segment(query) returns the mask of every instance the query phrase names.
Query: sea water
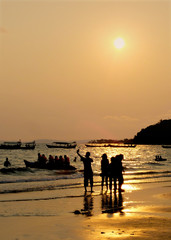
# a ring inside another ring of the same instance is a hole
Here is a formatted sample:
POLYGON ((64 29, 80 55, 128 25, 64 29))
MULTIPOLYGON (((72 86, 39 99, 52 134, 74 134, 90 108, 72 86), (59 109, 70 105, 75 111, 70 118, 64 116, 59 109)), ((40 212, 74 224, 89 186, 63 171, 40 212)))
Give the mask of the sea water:
POLYGON ((76 149, 52 149, 47 148, 46 144, 37 144, 35 150, 0 150, 0 194, 4 196, 8 194, 11 199, 14 193, 26 192, 28 197, 29 192, 35 193, 35 198, 40 198, 44 196, 49 196, 48 191, 53 190, 63 190, 58 192, 58 196, 51 196, 54 197, 67 196, 70 192, 71 189, 79 189, 83 193, 83 164, 76 152, 79 147, 80 151, 80 154, 84 156, 87 151, 89 151, 93 160, 92 166, 94 175, 94 184, 95 188, 101 184, 101 179, 100 175, 101 171, 101 157, 103 153, 106 153, 110 163, 110 158, 118 154, 124 154, 123 165, 125 170, 124 173, 124 184, 136 184, 157 182, 166 181, 171 181, 171 149, 166 149, 159 145, 152 146, 150 145, 138 145, 134 148, 94 147, 88 148, 83 144, 78 145, 76 149), (70 159, 70 164, 77 168, 77 172, 71 172, 56 170, 37 169, 25 168, 24 159, 33 162, 37 160, 38 153, 44 154, 48 157, 50 154, 54 156, 67 155, 70 159), (155 155, 161 155, 162 157, 167 159, 167 161, 159 162, 155 161, 155 155), (3 163, 5 160, 7 156, 12 166, 8 168, 4 168, 3 163), (73 160, 77 156, 76 162, 73 160), (41 194, 37 194, 37 192, 41 192, 41 194))

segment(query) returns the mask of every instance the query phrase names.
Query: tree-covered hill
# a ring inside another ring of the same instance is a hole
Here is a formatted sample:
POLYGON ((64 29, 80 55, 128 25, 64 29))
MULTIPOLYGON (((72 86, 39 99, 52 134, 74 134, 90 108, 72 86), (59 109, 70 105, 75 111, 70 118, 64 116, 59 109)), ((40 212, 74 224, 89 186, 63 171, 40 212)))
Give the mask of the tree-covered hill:
POLYGON ((137 144, 171 144, 171 119, 167 120, 162 120, 156 124, 152 125, 149 126, 137 133, 138 134, 134 137, 133 142, 137 144))

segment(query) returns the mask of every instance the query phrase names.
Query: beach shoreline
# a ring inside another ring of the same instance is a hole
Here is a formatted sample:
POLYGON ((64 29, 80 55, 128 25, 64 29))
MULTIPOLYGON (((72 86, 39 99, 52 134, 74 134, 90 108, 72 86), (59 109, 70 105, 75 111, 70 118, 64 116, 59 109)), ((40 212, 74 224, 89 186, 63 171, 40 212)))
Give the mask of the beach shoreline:
MULTIPOLYGON (((1 202, 1 210, 0 223, 1 239, 8 240, 30 239, 35 240, 53 239, 57 240, 66 239, 84 239, 88 240, 105 239, 114 239, 119 237, 119 239, 162 239, 171 239, 171 232, 170 228, 171 224, 171 183, 166 181, 161 182, 140 184, 126 184, 122 186, 125 190, 122 194, 112 192, 112 194, 109 192, 101 194, 101 190, 100 186, 95 186, 94 193, 87 192, 84 196, 84 188, 72 189, 77 192, 71 196, 56 198, 37 200, 25 200, 25 193, 19 193, 20 201, 10 201, 10 193, 8 199, 1 202)), ((55 190, 53 193, 50 191, 46 193, 51 196, 55 195, 55 190)))

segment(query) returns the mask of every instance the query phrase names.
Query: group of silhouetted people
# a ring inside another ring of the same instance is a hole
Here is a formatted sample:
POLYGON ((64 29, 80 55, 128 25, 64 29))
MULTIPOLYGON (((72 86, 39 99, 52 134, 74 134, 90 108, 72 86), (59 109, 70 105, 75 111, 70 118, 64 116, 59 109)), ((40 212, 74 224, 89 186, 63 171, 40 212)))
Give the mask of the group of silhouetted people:
POLYGON ((162 160, 162 156, 160 155, 156 155, 155 161, 156 160, 162 160))
MULTIPOLYGON (((123 176, 123 168, 122 164, 123 156, 122 154, 116 155, 115 157, 111 157, 111 161, 110 164, 106 153, 105 152, 102 156, 101 163, 101 178, 102 176, 101 186, 103 192, 104 182, 106 186, 106 190, 108 190, 108 185, 110 189, 110 191, 112 191, 112 187, 114 184, 114 191, 118 190, 122 192, 123 176)), ((68 156, 67 155, 61 156, 56 156, 54 157, 50 154, 48 160, 44 153, 42 154, 38 153, 38 157, 37 162, 39 166, 43 167, 47 166, 49 168, 62 168, 66 166, 66 167, 70 165, 70 160, 68 156)), ((83 156, 79 153, 79 149, 78 148, 77 153, 83 162, 84 168, 84 184, 85 192, 87 192, 88 183, 90 182, 91 192, 93 192, 93 172, 91 164, 93 160, 90 156, 90 152, 86 152, 85 156, 83 156)), ((4 166, 7 167, 11 165, 7 157, 5 163, 4 161, 4 166)), ((75 159, 76 161, 76 156, 75 159)))
POLYGON ((101 166, 101 174, 102 180, 101 184, 102 190, 103 192, 104 181, 106 184, 106 188, 108 191, 108 182, 109 180, 109 185, 110 191, 112 190, 112 186, 114 183, 114 190, 115 192, 118 188, 119 191, 122 191, 123 177, 123 168, 122 164, 123 156, 122 154, 116 155, 115 157, 111 157, 111 161, 110 164, 106 154, 104 154, 102 155, 101 166))
POLYGON ((69 166, 70 164, 70 160, 68 156, 66 155, 64 155, 64 158, 61 154, 58 158, 58 156, 52 157, 54 156, 50 155, 49 156, 48 160, 47 158, 44 153, 43 155, 42 153, 42 156, 39 152, 38 154, 38 158, 37 162, 41 165, 39 166, 46 166, 54 168, 52 167, 58 167, 60 168, 64 166, 69 166))
MULTIPOLYGON (((103 192, 104 181, 106 184, 106 188, 108 191, 108 184, 111 192, 112 191, 112 187, 114 183, 114 190, 115 192, 118 188, 119 191, 122 191, 123 177, 123 168, 122 164, 123 156, 122 154, 116 155, 115 157, 111 157, 111 161, 109 164, 109 161, 107 157, 107 154, 103 154, 102 156, 101 165, 101 174, 102 180, 101 184, 102 190, 103 192), (108 183, 109 180, 109 185, 108 183)), ((90 158, 90 152, 86 152, 85 157, 84 157, 79 153, 79 149, 78 148, 77 153, 80 157, 83 162, 84 166, 84 183, 85 193, 87 190, 88 182, 90 182, 91 192, 93 192, 93 173, 91 165, 94 159, 90 158)))

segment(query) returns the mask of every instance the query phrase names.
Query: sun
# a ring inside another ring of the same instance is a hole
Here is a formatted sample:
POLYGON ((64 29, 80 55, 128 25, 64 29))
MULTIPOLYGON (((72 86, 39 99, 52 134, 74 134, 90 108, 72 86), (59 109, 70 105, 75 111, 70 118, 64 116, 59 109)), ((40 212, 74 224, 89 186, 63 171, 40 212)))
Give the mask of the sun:
POLYGON ((124 42, 123 38, 119 37, 118 38, 114 40, 114 46, 118 49, 122 49, 125 45, 125 40, 124 42))

